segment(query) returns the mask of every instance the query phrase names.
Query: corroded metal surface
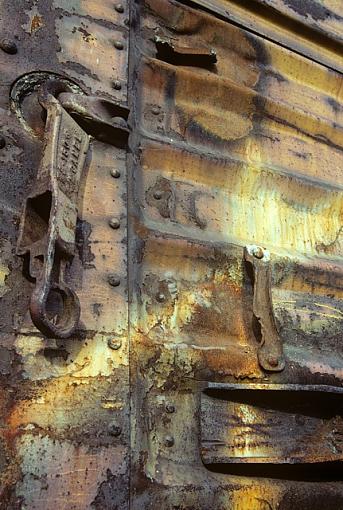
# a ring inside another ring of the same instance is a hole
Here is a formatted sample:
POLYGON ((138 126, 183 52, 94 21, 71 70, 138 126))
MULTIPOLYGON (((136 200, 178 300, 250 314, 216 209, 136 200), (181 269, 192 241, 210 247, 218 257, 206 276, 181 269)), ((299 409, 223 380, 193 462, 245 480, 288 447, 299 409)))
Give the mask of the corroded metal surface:
MULTIPOLYGON (((239 384, 225 385, 212 385, 202 394, 201 409, 201 445, 202 457, 206 465, 215 465, 217 470, 221 465, 241 463, 241 473, 244 474, 244 464, 251 463, 277 465, 280 469, 280 464, 302 464, 304 480, 308 476, 306 471, 311 463, 327 462, 327 469, 330 461, 342 460, 342 388, 288 385, 269 385, 239 384)), ((264 470, 260 467, 261 476, 264 470)))
MULTIPOLYGON (((75 334, 65 340, 45 337, 31 322, 28 305, 36 283, 28 278, 22 259, 15 252, 23 204, 31 192, 44 150, 43 138, 46 121, 36 93, 40 85, 50 78, 74 83, 71 92, 101 99, 103 109, 112 102, 127 108, 128 8, 125 1, 117 11, 111 1, 95 2, 44 1, 37 2, 1 1, 1 36, 11 42, 10 51, 1 50, 1 133, 3 144, 0 151, 1 165, 1 255, 0 278, 1 310, 0 361, 1 407, 1 488, 0 509, 67 510, 128 508, 129 476, 129 389, 126 239, 126 147, 92 137, 78 188, 76 208, 78 212, 74 256, 65 273, 65 283, 79 296, 81 315, 75 334), (120 228, 114 230, 109 223, 114 218, 120 219, 120 228), (114 274, 120 285, 112 286, 114 274)), ((118 116, 117 108, 107 108, 107 115, 118 116)), ((64 97, 66 109, 71 99, 64 97)))
MULTIPOLYGON (((342 508, 343 490, 341 479, 341 395, 343 367, 342 336, 342 157, 341 75, 301 55, 309 54, 285 23, 289 44, 280 32, 280 46, 226 22, 234 12, 230 7, 234 3, 249 16, 246 4, 235 2, 189 2, 186 6, 171 0, 148 0, 136 6, 133 20, 135 28, 131 59, 135 59, 132 116, 130 195, 130 256, 132 284, 130 310, 132 394, 132 446, 131 505, 134 510, 142 508, 241 510, 342 508), (212 67, 187 64, 160 52, 155 43, 157 37, 191 53, 213 50, 217 61, 212 67), (246 259, 245 246, 257 245, 270 253, 269 263, 257 272, 246 259), (284 359, 276 372, 259 358, 261 345, 284 359), (226 7, 227 17, 219 11, 226 7), (260 383, 264 392, 255 390, 260 383)), ((317 57, 327 53, 317 40, 317 57)))
POLYGON ((296 52, 304 55, 335 70, 342 72, 342 11, 340 1, 332 0, 249 0, 248 4, 239 0, 188 0, 194 6, 202 8, 220 18, 234 23, 250 30, 256 34, 261 34, 279 45, 289 48, 296 52))
POLYGON ((235 0, 147 0, 128 3, 58 0, 23 2, 2 1, 1 39, 0 150, 1 165, 0 340, 0 485, 0 508, 40 510, 136 510, 160 508, 164 510, 318 510, 343 508, 342 459, 342 394, 343 388, 342 129, 341 22, 336 2, 255 0, 248 6, 235 0), (63 275, 66 285, 79 297, 81 316, 73 334, 65 339, 44 335, 32 322, 28 307, 36 284, 16 251, 23 205, 30 195, 48 144, 44 142, 47 120, 39 101, 39 88, 51 78, 71 87, 52 99, 91 138, 74 198, 78 221, 69 223, 74 245, 63 275))

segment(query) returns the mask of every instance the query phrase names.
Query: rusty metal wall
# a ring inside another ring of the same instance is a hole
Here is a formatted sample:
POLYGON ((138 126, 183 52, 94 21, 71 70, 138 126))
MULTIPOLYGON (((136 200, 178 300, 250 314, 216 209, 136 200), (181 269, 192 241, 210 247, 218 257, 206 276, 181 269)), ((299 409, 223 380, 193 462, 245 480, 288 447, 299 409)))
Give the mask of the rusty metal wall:
POLYGON ((44 123, 41 117, 42 109, 33 90, 40 78, 62 76, 75 83, 85 94, 98 96, 125 104, 127 100, 128 25, 129 11, 125 2, 117 5, 109 1, 68 2, 63 0, 43 1, 6 1, 1 2, 1 233, 1 364, 1 492, 0 507, 4 509, 80 509, 128 508, 129 423, 129 392, 126 272, 126 150, 93 139, 88 150, 87 162, 80 188, 76 240, 76 253, 67 276, 69 284, 77 293, 81 304, 81 316, 77 330, 69 339, 47 338, 32 323, 29 312, 29 299, 36 285, 23 274, 23 259, 16 254, 19 224, 25 199, 36 187, 35 178, 43 150, 44 123), (110 285, 108 279, 113 274, 119 275, 120 284, 117 288, 110 285), (114 229, 109 223, 112 218, 120 220, 120 228, 114 229))
POLYGON ((343 509, 342 468, 343 281, 342 262, 342 126, 341 25, 340 4, 334 1, 254 0, 248 4, 234 0, 142 0, 135 2, 59 0, 1 1, 0 193, 0 387, 0 508, 18 510, 142 510, 238 510, 343 509), (42 291, 61 272, 62 283, 79 302, 80 318, 63 331, 57 312, 42 291), (41 191, 43 184, 56 200, 47 222, 41 191), (64 126, 75 132, 72 145, 63 132, 64 126), (42 314, 42 306, 52 306, 54 316, 42 314), (77 185, 66 201, 64 191, 77 185), (45 235, 37 241, 37 230, 45 235))
MULTIPOLYGON (((172 0, 148 0, 137 3, 133 19, 135 31, 131 57, 135 61, 132 118, 130 197, 130 251, 132 298, 130 305, 133 436, 132 508, 269 510, 274 509, 334 509, 343 507, 341 475, 342 399, 342 189, 341 174, 342 144, 342 75, 299 54, 301 35, 286 50, 282 31, 278 45, 225 20, 221 8, 232 18, 232 3, 248 6, 238 2, 192 2, 185 5, 172 0)), ((316 39, 317 62, 326 53, 316 39)), ((285 32, 290 27, 283 18, 285 32)))

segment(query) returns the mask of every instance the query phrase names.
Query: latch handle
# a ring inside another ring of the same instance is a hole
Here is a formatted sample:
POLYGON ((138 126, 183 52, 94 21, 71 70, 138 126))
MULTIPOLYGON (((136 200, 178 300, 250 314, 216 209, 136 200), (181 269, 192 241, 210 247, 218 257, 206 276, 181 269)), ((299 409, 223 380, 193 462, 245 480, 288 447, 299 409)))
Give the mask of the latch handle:
POLYGON ((77 200, 79 185, 89 143, 89 137, 64 109, 52 94, 47 93, 40 99, 47 112, 43 154, 39 167, 33 191, 27 198, 21 222, 17 253, 21 255, 29 254, 30 260, 29 270, 30 276, 36 280, 36 285, 30 300, 30 311, 32 320, 36 327, 46 335, 50 337, 66 338, 72 335, 78 323, 80 314, 80 306, 77 294, 64 283, 66 267, 73 257, 75 248, 75 232, 77 217, 77 200))
POLYGON ((245 259, 251 266, 253 270, 253 286, 254 290, 253 301, 253 313, 260 326, 261 332, 261 342, 258 351, 258 359, 261 366, 268 371, 283 371, 285 364, 282 342, 277 330, 273 309, 271 294, 270 252, 256 245, 250 245, 245 247, 244 254, 245 259))
POLYGON ((89 143, 90 135, 106 143, 123 147, 126 143, 130 132, 127 123, 129 111, 126 107, 105 98, 84 95, 71 92, 73 88, 58 80, 52 79, 42 85, 39 94, 39 101, 47 112, 44 140, 44 148, 33 191, 27 199, 20 227, 17 251, 19 255, 30 255, 29 273, 31 277, 36 280, 36 286, 31 296, 30 305, 31 318, 36 327, 49 337, 66 338, 71 336, 77 327, 80 315, 80 304, 76 293, 65 284, 66 270, 74 255, 77 212, 78 191, 89 143))

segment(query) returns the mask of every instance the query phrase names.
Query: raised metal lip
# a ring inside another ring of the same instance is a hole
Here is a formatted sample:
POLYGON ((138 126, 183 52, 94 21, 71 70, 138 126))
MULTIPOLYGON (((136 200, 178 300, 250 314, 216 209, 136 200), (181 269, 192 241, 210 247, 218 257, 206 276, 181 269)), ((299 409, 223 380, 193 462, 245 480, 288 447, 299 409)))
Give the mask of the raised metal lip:
POLYGON ((249 383, 245 384, 239 383, 221 383, 209 382, 203 391, 214 389, 217 390, 226 390, 230 391, 237 390, 253 390, 276 391, 289 391, 318 392, 335 393, 339 394, 343 393, 343 387, 328 385, 321 385, 313 384, 315 385, 308 384, 304 385, 300 384, 290 384, 288 383, 284 384, 262 383, 249 383))

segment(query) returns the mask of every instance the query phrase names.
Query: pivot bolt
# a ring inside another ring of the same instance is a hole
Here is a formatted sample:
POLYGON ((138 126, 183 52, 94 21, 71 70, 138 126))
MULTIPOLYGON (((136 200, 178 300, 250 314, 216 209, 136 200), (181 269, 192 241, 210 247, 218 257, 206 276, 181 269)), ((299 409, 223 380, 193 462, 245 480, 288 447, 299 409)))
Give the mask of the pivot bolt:
POLYGON ((119 13, 123 13, 124 11, 124 6, 120 3, 115 5, 115 10, 119 13))

